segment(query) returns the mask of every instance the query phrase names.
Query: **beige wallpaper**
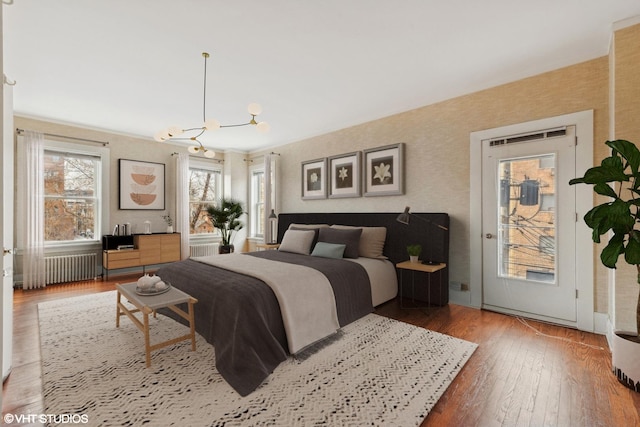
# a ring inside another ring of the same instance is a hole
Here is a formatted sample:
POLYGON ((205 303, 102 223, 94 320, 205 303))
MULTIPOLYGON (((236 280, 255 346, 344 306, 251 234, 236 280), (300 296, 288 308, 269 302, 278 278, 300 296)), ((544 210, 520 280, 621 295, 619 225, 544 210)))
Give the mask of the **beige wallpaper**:
MULTIPOLYGON (((615 118, 614 129, 616 138, 626 139, 640 144, 640 24, 614 32, 614 38, 615 88, 614 96, 615 102, 613 114, 615 118)), ((635 267, 630 266, 621 261, 617 265, 615 277, 615 296, 614 329, 636 332, 635 310, 639 292, 638 283, 638 273, 635 267)))
MULTIPOLYGON (((594 110, 595 141, 605 142, 608 128, 608 59, 604 57, 519 81, 435 104, 404 113, 279 147, 275 151, 280 152, 281 194, 279 210, 283 212, 338 211, 350 212, 381 211, 387 212, 400 211, 408 204, 415 211, 446 212, 451 215, 450 280, 468 283, 470 278, 469 229, 469 167, 470 159, 469 138, 470 132, 591 109, 594 110), (301 200, 300 163, 304 161, 399 142, 406 143, 406 192, 403 196, 366 197, 347 199, 301 200)), ((607 294, 606 281, 597 283, 596 310, 607 311, 607 294)), ((600 159, 606 151, 604 144, 596 143, 595 157, 600 159)))

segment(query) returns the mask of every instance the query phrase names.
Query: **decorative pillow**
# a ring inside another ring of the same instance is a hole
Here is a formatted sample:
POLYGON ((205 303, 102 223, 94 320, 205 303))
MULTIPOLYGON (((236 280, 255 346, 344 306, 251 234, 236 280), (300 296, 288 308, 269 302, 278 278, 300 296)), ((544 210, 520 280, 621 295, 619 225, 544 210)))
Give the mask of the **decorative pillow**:
POLYGON ((340 259, 344 257, 343 256, 346 246, 345 244, 338 244, 322 242, 318 242, 315 246, 311 254, 311 256, 330 258, 340 259))
POLYGON ((287 230, 284 235, 281 243, 279 247, 279 251, 296 253, 300 254, 309 255, 314 237, 315 234, 313 230, 287 230))
POLYGON ((290 226, 287 230, 297 230, 308 231, 312 231, 314 232, 314 236, 311 247, 313 249, 318 241, 319 233, 319 228, 310 228, 294 226, 290 226))
POLYGON ((329 243, 344 244, 346 245, 343 257, 346 258, 358 258, 358 252, 360 237, 362 233, 362 229, 348 229, 326 228, 320 228, 318 243, 323 242, 329 243))
POLYGON ((378 259, 388 259, 383 254, 387 231, 386 227, 358 227, 342 225, 336 225, 338 224, 330 226, 333 228, 340 229, 362 229, 362 233, 360 239, 358 251, 360 257, 364 257, 378 259))

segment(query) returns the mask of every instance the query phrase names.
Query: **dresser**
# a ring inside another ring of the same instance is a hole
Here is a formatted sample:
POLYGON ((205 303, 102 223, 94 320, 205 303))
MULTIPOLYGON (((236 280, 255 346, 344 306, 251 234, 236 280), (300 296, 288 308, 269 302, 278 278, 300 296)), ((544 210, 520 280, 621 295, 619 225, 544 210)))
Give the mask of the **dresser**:
POLYGON ((152 234, 137 234, 133 235, 133 248, 127 249, 104 249, 103 253, 102 266, 107 278, 110 270, 126 268, 142 267, 144 275, 146 266, 177 261, 181 260, 181 237, 180 233, 156 233, 152 234))

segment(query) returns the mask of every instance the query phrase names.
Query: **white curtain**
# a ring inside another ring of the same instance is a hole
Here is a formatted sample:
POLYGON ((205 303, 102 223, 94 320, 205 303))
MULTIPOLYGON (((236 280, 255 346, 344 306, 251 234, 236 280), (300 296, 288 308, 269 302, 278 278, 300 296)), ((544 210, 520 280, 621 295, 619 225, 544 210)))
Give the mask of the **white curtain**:
POLYGON ((189 240, 190 231, 189 202, 189 157, 187 153, 179 153, 176 160, 176 218, 175 223, 176 229, 175 231, 181 233, 181 255, 182 259, 186 259, 190 257, 189 240))
POLYGON ((275 176, 277 172, 277 162, 276 164, 277 155, 271 154, 266 154, 264 157, 264 208, 264 243, 270 243, 276 241, 277 237, 277 227, 272 233, 270 218, 271 212, 272 208, 277 216, 275 198, 275 176))
POLYGON ((25 199, 24 214, 26 218, 26 224, 24 230, 23 280, 23 289, 32 289, 45 287, 44 234, 44 138, 42 133, 30 131, 25 131, 25 137, 22 145, 24 150, 25 167, 24 171, 25 189, 26 195, 25 199))

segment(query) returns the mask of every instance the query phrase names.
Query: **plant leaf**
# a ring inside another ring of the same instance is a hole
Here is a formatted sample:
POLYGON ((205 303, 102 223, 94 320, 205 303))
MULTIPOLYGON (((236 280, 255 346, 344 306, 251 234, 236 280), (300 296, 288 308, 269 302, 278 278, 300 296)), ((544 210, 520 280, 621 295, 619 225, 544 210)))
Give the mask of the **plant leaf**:
POLYGON ((616 263, 618 259, 620 254, 624 253, 624 234, 614 234, 607 245, 602 251, 600 257, 602 262, 606 267, 611 268, 616 268, 616 263))
POLYGON ((637 175, 640 167, 640 151, 637 146, 629 141, 625 140, 616 140, 612 141, 607 141, 606 144, 614 150, 612 156, 617 154, 616 152, 620 154, 628 163, 633 175, 637 175))

